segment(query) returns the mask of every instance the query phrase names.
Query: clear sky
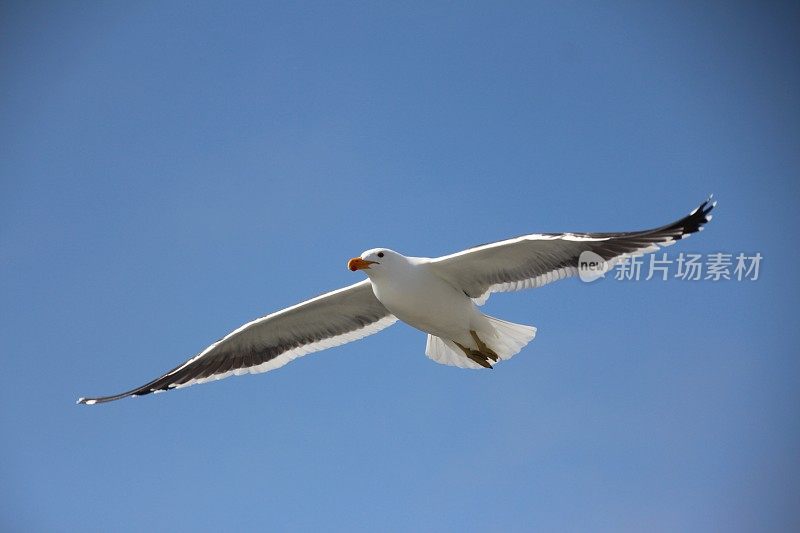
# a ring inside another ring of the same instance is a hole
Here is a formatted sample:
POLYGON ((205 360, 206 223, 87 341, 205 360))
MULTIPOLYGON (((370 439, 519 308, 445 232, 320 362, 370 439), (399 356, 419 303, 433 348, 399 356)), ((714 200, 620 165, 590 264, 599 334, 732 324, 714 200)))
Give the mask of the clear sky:
POLYGON ((800 420, 797 250, 800 153, 800 8, 776 3, 546 3, 4 2, 0 8, 0 320, 3 371, 0 392, 0 528, 4 531, 286 530, 375 531, 787 531, 800 529, 800 420), (234 328, 254 318, 364 277, 345 269, 347 259, 377 245, 428 257, 528 232, 636 230, 671 222, 714 192, 720 204, 708 230, 669 251, 763 254, 759 281, 564 281, 523 293, 494 295, 486 312, 540 328, 538 336, 521 354, 492 371, 468 371, 437 365, 424 356, 425 335, 400 324, 365 340, 303 358, 279 370, 96 407, 75 406, 77 396, 120 392, 160 375, 234 328))

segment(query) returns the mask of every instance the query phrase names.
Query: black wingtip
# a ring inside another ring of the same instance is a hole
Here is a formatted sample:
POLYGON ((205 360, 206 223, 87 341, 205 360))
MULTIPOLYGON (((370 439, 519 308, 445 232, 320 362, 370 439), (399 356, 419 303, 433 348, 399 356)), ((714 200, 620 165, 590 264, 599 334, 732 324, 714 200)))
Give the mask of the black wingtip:
POLYGON ((82 405, 93 405, 101 403, 104 403, 125 397, 125 395, 120 395, 118 396, 106 397, 90 398, 82 397, 77 400, 75 404, 82 405))
POLYGON ((712 194, 688 215, 675 224, 681 227, 681 238, 703 230, 705 224, 711 221, 713 217, 710 212, 717 206, 717 201, 713 198, 712 194))
POLYGON ((136 397, 155 392, 151 390, 141 388, 110 396, 89 398, 85 397, 80 397, 75 403, 81 405, 92 405, 110 402, 129 397, 136 398, 136 397))

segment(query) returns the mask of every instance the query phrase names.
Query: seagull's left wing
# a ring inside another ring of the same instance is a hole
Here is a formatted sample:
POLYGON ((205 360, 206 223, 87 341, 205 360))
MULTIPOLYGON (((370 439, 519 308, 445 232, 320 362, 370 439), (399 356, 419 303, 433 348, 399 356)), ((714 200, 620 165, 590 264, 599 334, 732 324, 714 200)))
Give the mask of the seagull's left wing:
POLYGON ((247 323, 210 346, 194 357, 158 378, 142 386, 117 395, 93 398, 79 398, 78 403, 91 404, 107 402, 131 396, 138 396, 242 374, 266 372, 282 366, 297 357, 356 340, 377 332, 393 324, 397 319, 375 298, 369 279, 320 296, 247 323))
POLYGON ((430 260, 429 264, 439 276, 462 290, 478 304, 483 304, 491 293, 511 291, 537 287, 578 273, 578 261, 581 253, 588 251, 594 252, 612 265, 625 257, 653 251, 660 247, 669 245, 702 229, 703 225, 711 219, 710 212, 716 204, 709 198, 687 216, 671 224, 649 230, 619 233, 589 233, 533 234, 479 246, 450 255, 430 260))

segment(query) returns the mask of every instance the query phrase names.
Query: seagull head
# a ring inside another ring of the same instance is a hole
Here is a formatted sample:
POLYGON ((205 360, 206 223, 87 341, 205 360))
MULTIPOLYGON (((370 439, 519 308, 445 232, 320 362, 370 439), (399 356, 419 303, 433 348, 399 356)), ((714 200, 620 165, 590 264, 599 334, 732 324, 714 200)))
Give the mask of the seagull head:
MULTIPOLYGON (((363 252, 360 257, 355 257, 349 260, 347 266, 349 270, 354 271, 362 270, 367 271, 373 271, 385 269, 403 255, 385 248, 377 248, 363 252)), ((373 272, 364 272, 368 275, 373 272)))

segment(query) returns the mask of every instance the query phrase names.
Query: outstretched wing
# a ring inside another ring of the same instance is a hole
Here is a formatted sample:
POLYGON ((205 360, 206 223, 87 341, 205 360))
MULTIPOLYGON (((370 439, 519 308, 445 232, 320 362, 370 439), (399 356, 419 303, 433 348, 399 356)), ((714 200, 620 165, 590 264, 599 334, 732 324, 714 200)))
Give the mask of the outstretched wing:
POLYGON ((90 404, 107 402, 131 396, 138 396, 246 373, 261 373, 280 367, 297 357, 350 342, 377 332, 391 325, 398 320, 375 298, 369 279, 317 297, 245 324, 210 346, 194 357, 158 378, 140 387, 112 396, 79 399, 77 403, 90 404))
POLYGON ((569 233, 533 234, 479 246, 456 253, 430 260, 430 264, 437 274, 462 290, 479 304, 483 304, 491 293, 513 291, 537 287, 578 273, 578 262, 580 254, 585 251, 594 252, 612 265, 626 257, 654 251, 701 230, 704 224, 711 220, 710 212, 716 204, 710 197, 687 216, 673 223, 655 229, 621 233, 569 233))

